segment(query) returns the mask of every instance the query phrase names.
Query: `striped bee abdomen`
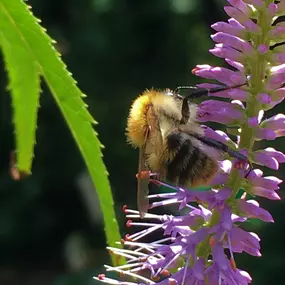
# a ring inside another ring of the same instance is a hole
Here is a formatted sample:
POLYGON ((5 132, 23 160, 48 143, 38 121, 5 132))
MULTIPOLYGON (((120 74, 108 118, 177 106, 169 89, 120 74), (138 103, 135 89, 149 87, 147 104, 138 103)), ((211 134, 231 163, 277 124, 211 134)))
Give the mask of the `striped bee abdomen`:
POLYGON ((193 138, 190 134, 183 132, 174 132, 169 134, 167 138, 167 142, 168 152, 172 154, 167 162, 167 168, 166 179, 170 182, 176 185, 183 187, 196 187, 202 185, 206 185, 210 182, 213 177, 217 172, 218 168, 217 162, 196 146, 192 142, 193 138))

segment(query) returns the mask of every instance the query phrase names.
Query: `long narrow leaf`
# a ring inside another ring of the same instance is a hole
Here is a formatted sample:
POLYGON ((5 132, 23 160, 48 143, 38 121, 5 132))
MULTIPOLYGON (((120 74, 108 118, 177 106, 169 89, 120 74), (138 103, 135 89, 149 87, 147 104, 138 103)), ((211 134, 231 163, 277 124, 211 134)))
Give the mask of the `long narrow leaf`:
MULTIPOLYGON (((47 35, 42 27, 37 23, 36 19, 25 4, 20 0, 0 0, 0 22, 0 26, 6 26, 6 30, 2 31, 4 38, 8 38, 6 34, 12 32, 17 33, 20 43, 16 43, 10 42, 10 45, 19 44, 29 52, 40 73, 44 78, 48 85, 77 143, 86 163, 99 196, 100 202, 104 217, 105 229, 108 245, 114 245, 116 240, 120 240, 120 235, 113 208, 113 201, 107 176, 107 172, 102 159, 101 149, 101 145, 91 124, 96 123, 87 110, 86 106, 81 98, 83 95, 76 85, 74 80, 66 68, 59 55, 52 45, 52 41, 47 35)), ((119 263, 114 258, 113 263, 119 263)), ((3 45, 4 50, 7 47, 3 45)))
POLYGON ((22 44, 22 40, 19 36, 18 32, 15 28, 11 28, 12 21, 7 16, 7 14, 2 14, 3 10, 1 8, 0 25, 0 43, 3 51, 9 78, 9 88, 11 92, 14 115, 14 121, 16 137, 17 161, 17 169, 21 172, 29 173, 31 168, 35 138, 35 134, 37 119, 37 113, 40 89, 40 78, 37 65, 28 49, 22 44))

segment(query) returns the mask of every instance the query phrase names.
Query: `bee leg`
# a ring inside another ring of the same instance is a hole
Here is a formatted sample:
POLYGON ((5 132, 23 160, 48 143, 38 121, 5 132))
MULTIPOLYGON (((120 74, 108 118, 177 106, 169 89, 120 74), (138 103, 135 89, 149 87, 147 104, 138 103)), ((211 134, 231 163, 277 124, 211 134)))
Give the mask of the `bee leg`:
POLYGON ((190 111, 188 103, 188 100, 184 98, 182 104, 182 108, 181 113, 182 111, 182 117, 180 121, 180 124, 185 124, 189 121, 190 115, 190 111))

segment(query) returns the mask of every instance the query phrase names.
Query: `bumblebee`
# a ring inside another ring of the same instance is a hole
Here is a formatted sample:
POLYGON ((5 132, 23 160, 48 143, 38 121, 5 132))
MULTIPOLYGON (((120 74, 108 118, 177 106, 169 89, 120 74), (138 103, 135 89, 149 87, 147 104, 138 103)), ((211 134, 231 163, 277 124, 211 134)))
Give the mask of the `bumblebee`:
MULTIPOLYGON (((214 149, 219 152, 226 152, 231 156, 247 161, 246 157, 236 151, 229 149, 227 145, 213 139, 204 136, 204 129, 196 120, 197 105, 189 102, 190 97, 195 98, 208 94, 208 90, 203 88, 187 87, 191 92, 190 96, 183 97, 179 94, 179 90, 186 87, 179 87, 174 91, 166 90, 162 92, 154 90, 147 90, 134 101, 130 110, 126 128, 127 140, 132 146, 139 148, 139 167, 137 176, 138 180, 138 197, 137 195, 138 208, 142 218, 147 211, 149 203, 147 198, 148 192, 148 184, 150 180, 150 172, 158 174, 160 180, 165 180, 175 185, 187 188, 208 185, 219 169, 217 159, 209 149, 214 149)), ((218 88, 210 91, 213 93, 229 89, 230 87, 218 88)), ((236 85, 234 88, 241 87, 236 85)))

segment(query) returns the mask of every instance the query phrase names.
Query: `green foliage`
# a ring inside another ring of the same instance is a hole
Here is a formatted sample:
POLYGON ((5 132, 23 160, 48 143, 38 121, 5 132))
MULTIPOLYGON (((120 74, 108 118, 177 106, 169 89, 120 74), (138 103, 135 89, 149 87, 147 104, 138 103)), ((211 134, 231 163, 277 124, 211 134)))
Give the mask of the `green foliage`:
POLYGON ((14 120, 16 135, 17 168, 22 172, 30 173, 33 154, 40 88, 40 75, 44 78, 58 106, 62 113, 83 156, 97 190, 103 214, 108 245, 114 245, 120 239, 120 235, 113 208, 113 201, 105 167, 102 158, 101 145, 92 127, 95 122, 88 111, 82 99, 83 95, 52 45, 52 41, 48 36, 24 3, 20 0, 0 0, 0 38, 10 82, 9 87, 11 91, 14 110, 14 120))

